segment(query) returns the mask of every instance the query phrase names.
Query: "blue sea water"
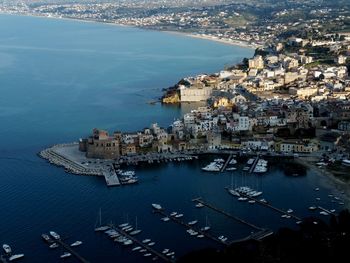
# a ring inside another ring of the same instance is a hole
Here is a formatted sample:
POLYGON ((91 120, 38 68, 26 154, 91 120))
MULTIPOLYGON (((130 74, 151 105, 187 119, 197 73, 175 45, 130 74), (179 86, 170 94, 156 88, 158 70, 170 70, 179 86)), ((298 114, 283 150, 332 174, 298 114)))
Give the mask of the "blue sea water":
MULTIPOLYGON (((36 155, 39 151, 53 144, 74 141, 89 134, 94 127, 112 130, 132 131, 142 129, 154 121, 165 127, 183 114, 184 108, 153 105, 146 103, 161 95, 161 89, 171 86, 183 77, 203 73, 217 72, 225 66, 237 63, 244 57, 251 57, 254 50, 170 34, 125 27, 83 22, 19 16, 0 15, 0 236, 0 243, 7 243, 11 245, 15 253, 26 253, 23 262, 59 262, 62 249, 50 250, 41 240, 40 235, 51 230, 58 231, 69 243, 81 239, 85 244, 75 249, 91 262, 148 262, 142 256, 109 240, 104 235, 93 232, 98 212, 101 207, 103 222, 123 223, 128 219, 133 223, 138 217, 138 225, 143 231, 140 238, 151 238, 156 242, 155 249, 171 248, 180 256, 192 250, 217 245, 210 240, 191 238, 182 227, 171 222, 163 223, 158 215, 151 213, 151 202, 160 203, 170 211, 183 212, 187 221, 198 219, 202 226, 208 217, 214 235, 224 235, 232 239, 241 238, 251 233, 251 229, 205 208, 196 209, 191 201, 193 197, 201 196, 212 203, 257 225, 275 230, 282 226, 294 226, 293 221, 281 219, 279 215, 262 207, 236 201, 223 188, 231 183, 230 173, 208 174, 199 169, 211 159, 204 159, 190 163, 173 163, 139 167, 135 168, 140 180, 140 184, 126 187, 107 188, 103 178, 76 176, 65 173, 63 169, 52 166, 36 155)), ((315 203, 315 197, 320 196, 323 206, 339 208, 327 199, 327 193, 338 191, 329 186, 310 170, 305 178, 287 178, 279 168, 273 166, 267 174, 261 177, 252 176, 242 177, 240 171, 234 172, 235 181, 256 186, 264 191, 264 197, 280 208, 292 208, 301 216, 309 215, 308 206, 315 203), (319 192, 312 191, 315 186, 321 187, 319 192)), ((72 257, 68 262, 77 262, 72 257)))

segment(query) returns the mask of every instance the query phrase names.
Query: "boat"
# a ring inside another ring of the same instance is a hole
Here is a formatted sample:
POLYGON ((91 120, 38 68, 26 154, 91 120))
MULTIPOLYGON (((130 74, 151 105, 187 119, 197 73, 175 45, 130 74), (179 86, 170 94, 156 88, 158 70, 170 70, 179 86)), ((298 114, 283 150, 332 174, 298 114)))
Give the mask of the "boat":
POLYGON ((195 220, 188 222, 188 225, 194 225, 198 223, 198 220, 195 220))
POLYGON ((239 196, 238 201, 244 201, 248 200, 248 198, 244 197, 240 197, 239 196))
POLYGON ((56 243, 53 243, 48 247, 52 249, 59 247, 60 246, 56 243))
POLYGON ((122 245, 127 245, 125 246, 129 245, 132 245, 133 243, 133 241, 129 239, 128 239, 122 243, 124 244, 122 245))
POLYGON ((233 171, 238 169, 235 167, 229 167, 225 169, 227 170, 225 171, 233 171))
POLYGON ((135 230, 132 231, 128 234, 132 235, 136 235, 142 232, 142 230, 138 229, 138 223, 137 225, 138 220, 137 222, 137 216, 135 219, 135 230))
POLYGON ((122 228, 130 226, 129 223, 122 223, 124 224, 120 224, 119 227, 122 228))
POLYGON ((57 240, 60 239, 60 235, 59 235, 55 232, 53 231, 51 231, 49 232, 52 237, 57 240))
POLYGON ((316 210, 318 208, 314 206, 310 206, 309 209, 310 210, 316 210))
POLYGON ((197 235, 198 238, 204 238, 204 235, 202 234, 197 235))
POLYGON ((183 214, 180 213, 180 214, 175 215, 176 218, 180 218, 183 217, 183 214))
POLYGON ((9 261, 11 261, 25 257, 24 256, 24 254, 17 254, 13 255, 9 257, 9 261))
POLYGON ((143 253, 147 251, 146 249, 142 249, 138 251, 141 253, 143 253))
POLYGON ((170 250, 169 249, 165 249, 161 252, 164 254, 168 253, 170 250))
POLYGON ((11 254, 12 252, 12 250, 10 246, 6 244, 3 244, 3 250, 4 250, 6 254, 11 254))
POLYGON ((237 162, 234 158, 232 158, 229 163, 230 165, 234 165, 238 163, 237 162))
POLYGON ((141 249, 143 247, 140 246, 136 246, 138 247, 135 247, 131 250, 133 251, 137 251, 141 249))
POLYGON ((155 242, 151 242, 146 245, 151 246, 155 245, 155 242))
POLYGON ((66 258, 71 256, 71 253, 67 252, 63 253, 60 257, 61 258, 66 258))
POLYGON ((176 253, 174 252, 170 252, 165 255, 167 256, 172 256, 176 253))
POLYGON ((162 209, 161 205, 153 203, 152 202, 152 207, 157 210, 162 210, 162 209))
POLYGON ((225 237, 222 235, 218 237, 219 240, 223 242, 226 242, 227 241, 227 237, 225 237))
POLYGON ((206 216, 206 226, 201 228, 200 231, 205 232, 209 230, 210 230, 211 226, 210 228, 208 221, 208 216, 206 216))
POLYGON ((150 239, 145 239, 141 242, 145 244, 150 242, 152 240, 150 239))
POLYGON ((321 210, 320 215, 325 215, 326 216, 330 214, 324 211, 322 211, 321 210))
POLYGON ((74 247, 75 247, 80 245, 84 242, 80 241, 76 241, 69 246, 74 247))
POLYGON ((292 209, 288 209, 287 212, 288 213, 293 213, 293 210, 292 209))
POLYGON ((219 159, 215 159, 214 162, 218 163, 222 163, 226 161, 225 160, 221 158, 217 158, 219 159))
POLYGON ((262 199, 258 200, 262 203, 265 203, 266 205, 267 201, 265 199, 262 199))
POLYGON ((346 166, 350 166, 350 160, 346 159, 343 159, 342 162, 342 164, 346 166))
POLYGON ((42 237, 44 241, 49 243, 52 242, 51 237, 50 239, 49 235, 46 234, 42 234, 41 237, 42 237))
POLYGON ((151 253, 148 253, 144 254, 144 257, 148 257, 152 255, 151 253))
POLYGON ((131 226, 130 226, 126 228, 122 231, 128 232, 132 231, 134 228, 131 226))
POLYGON ((101 219, 102 221, 101 217, 102 217, 101 213, 101 209, 100 207, 99 214, 99 226, 98 228, 95 224, 95 230, 96 232, 105 231, 109 229, 111 227, 107 226, 102 226, 101 219))
POLYGON ((197 208, 201 208, 205 206, 201 203, 198 203, 194 206, 197 208))
POLYGON ((253 200, 249 200, 248 202, 249 204, 253 204, 257 201, 253 200))
POLYGON ((169 215, 172 216, 176 216, 177 214, 177 212, 173 212, 169 215))

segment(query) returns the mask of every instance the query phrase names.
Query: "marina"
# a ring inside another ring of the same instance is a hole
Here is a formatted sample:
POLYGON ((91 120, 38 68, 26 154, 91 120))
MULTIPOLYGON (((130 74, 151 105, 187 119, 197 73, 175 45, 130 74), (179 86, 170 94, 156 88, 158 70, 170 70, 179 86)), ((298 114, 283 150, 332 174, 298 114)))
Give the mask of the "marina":
POLYGON ((60 239, 58 239, 54 242, 57 242, 59 244, 72 255, 78 260, 83 263, 91 263, 79 254, 79 253, 72 249, 73 248, 60 239))

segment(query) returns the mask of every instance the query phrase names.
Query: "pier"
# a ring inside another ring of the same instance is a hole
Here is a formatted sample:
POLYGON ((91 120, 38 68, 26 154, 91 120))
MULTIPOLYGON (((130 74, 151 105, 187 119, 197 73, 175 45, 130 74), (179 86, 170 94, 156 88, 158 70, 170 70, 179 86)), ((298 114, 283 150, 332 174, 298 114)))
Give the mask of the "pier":
POLYGON ((113 168, 112 170, 108 171, 103 171, 103 173, 107 186, 119 186, 120 184, 120 182, 118 176, 113 168))
POLYGON ((324 208, 320 206, 316 207, 320 210, 321 210, 329 214, 329 215, 333 215, 336 216, 336 214, 327 209, 324 208))
POLYGON ((266 202, 263 202, 253 197, 243 194, 242 195, 242 196, 254 201, 259 204, 269 208, 283 215, 288 215, 293 218, 297 220, 297 221, 301 221, 302 220, 301 218, 297 216, 292 214, 293 213, 288 213, 288 212, 273 206, 270 204, 266 202))
POLYGON ((233 156, 233 154, 231 153, 225 163, 222 167, 220 172, 224 172, 227 166, 231 160, 233 156))
POLYGON ((254 170, 259 160, 259 157, 256 157, 252 165, 249 170, 249 173, 253 173, 254 170))
POLYGON ((60 239, 55 239, 54 241, 60 244, 60 245, 74 256, 81 262, 86 263, 91 263, 85 259, 79 254, 75 251, 68 245, 65 243, 60 239))
POLYGON ((264 229, 246 221, 245 220, 231 214, 230 214, 225 211, 210 204, 206 202, 199 197, 192 200, 194 202, 200 203, 209 208, 213 210, 226 216, 227 217, 237 221, 250 227, 256 230, 262 231, 260 230, 266 230, 264 229))
POLYGON ((201 231, 201 230, 197 228, 192 225, 190 225, 177 218, 173 216, 168 215, 164 210, 154 210, 154 213, 158 213, 164 216, 169 218, 176 223, 185 227, 188 229, 192 229, 210 239, 222 245, 229 245, 229 242, 226 242, 222 241, 216 237, 212 236, 212 235, 205 231, 201 231))
POLYGON ((146 244, 143 243, 134 237, 130 235, 126 232, 111 224, 110 227, 118 232, 122 235, 133 241, 135 243, 142 247, 154 255, 163 260, 166 262, 169 262, 174 263, 175 261, 175 259, 173 259, 166 257, 167 256, 155 250, 151 247, 146 244))

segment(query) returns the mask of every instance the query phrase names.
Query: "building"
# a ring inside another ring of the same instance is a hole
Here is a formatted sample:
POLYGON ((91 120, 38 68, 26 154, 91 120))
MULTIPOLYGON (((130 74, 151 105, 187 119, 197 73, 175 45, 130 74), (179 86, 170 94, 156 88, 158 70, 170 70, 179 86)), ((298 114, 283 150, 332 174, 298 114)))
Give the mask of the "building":
POLYGON ((252 59, 248 59, 249 69, 263 69, 264 67, 264 61, 262 57, 262 56, 258 55, 260 56, 256 56, 252 59))
POLYGON ((212 88, 203 86, 204 87, 190 87, 188 88, 184 86, 182 86, 178 89, 180 89, 180 101, 183 102, 194 102, 205 101, 210 98, 210 97, 212 93, 212 88))

